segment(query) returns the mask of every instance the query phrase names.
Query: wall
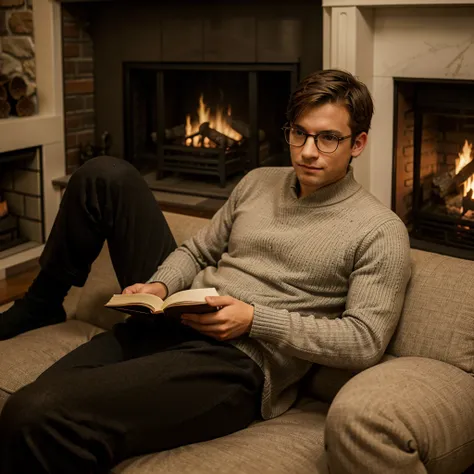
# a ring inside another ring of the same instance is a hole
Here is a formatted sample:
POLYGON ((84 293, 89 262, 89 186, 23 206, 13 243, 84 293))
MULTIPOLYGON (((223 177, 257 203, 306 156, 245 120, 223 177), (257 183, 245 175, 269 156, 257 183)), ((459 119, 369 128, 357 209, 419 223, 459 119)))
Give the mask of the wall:
POLYGON ((95 6, 93 28, 95 55, 96 133, 97 139, 105 130, 111 134, 112 142, 111 153, 121 156, 123 148, 123 116, 122 61, 173 61, 240 62, 301 62, 301 76, 320 68, 322 64, 322 15, 320 3, 308 0, 297 0, 289 7, 287 2, 275 1, 269 6, 268 2, 258 1, 224 2, 220 3, 183 1, 178 8, 168 4, 142 4, 135 2, 131 5, 119 2, 105 3, 95 6))
POLYGON ((81 147, 95 142, 94 80, 94 50, 92 38, 90 32, 90 22, 87 10, 83 5, 64 5, 62 11, 63 64, 64 78, 64 96, 66 156, 67 172, 70 173, 77 168, 80 162, 81 147))

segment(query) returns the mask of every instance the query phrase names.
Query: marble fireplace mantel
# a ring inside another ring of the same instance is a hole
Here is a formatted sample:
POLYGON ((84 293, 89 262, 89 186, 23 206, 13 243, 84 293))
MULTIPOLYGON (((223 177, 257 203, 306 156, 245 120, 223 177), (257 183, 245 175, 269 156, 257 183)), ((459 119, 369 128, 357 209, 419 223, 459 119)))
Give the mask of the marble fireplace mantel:
POLYGON ((392 174, 393 162, 394 78, 461 79, 474 80, 474 35, 471 28, 474 23, 474 0, 323 0, 323 68, 342 68, 355 74, 368 85, 374 98, 375 112, 369 137, 369 147, 354 163, 356 178, 383 203, 391 208, 392 174))

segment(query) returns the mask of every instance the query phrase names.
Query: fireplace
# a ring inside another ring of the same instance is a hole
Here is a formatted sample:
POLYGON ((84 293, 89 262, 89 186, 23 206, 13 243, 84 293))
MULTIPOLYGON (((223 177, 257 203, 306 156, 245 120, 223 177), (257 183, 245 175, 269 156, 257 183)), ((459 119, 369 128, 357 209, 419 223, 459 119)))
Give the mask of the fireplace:
POLYGON ((474 165, 472 145, 474 141, 474 81, 429 81, 404 79, 395 81, 396 116, 393 194, 393 208, 408 226, 413 247, 436 251, 465 258, 474 258, 474 165))
POLYGON ((160 179, 171 173, 190 176, 198 179, 203 176, 215 177, 223 188, 227 185, 227 178, 260 166, 278 166, 285 162, 284 144, 280 132, 283 125, 287 100, 296 83, 298 64, 235 64, 201 63, 188 64, 174 63, 137 63, 131 62, 124 65, 125 115, 125 136, 126 156, 132 157, 133 163, 139 168, 149 161, 156 167, 156 178, 160 179))
POLYGON ((63 48, 65 91, 65 127, 67 150, 67 167, 69 174, 80 165, 88 150, 99 153, 103 147, 103 135, 107 134, 110 154, 129 160, 148 178, 151 186, 176 193, 174 175, 187 183, 194 181, 203 194, 225 196, 245 172, 256 167, 286 163, 281 133, 287 101, 297 78, 322 67, 322 12, 320 0, 296 0, 290 9, 284 0, 274 1, 270 9, 264 0, 228 0, 219 4, 206 0, 185 0, 181 3, 116 0, 112 2, 63 2, 63 48), (224 131, 214 121, 218 114, 234 132, 224 131))
POLYGON ((44 234, 41 174, 41 156, 39 147, 29 148, 0 154, 0 258, 7 256, 44 243, 45 238, 44 234))

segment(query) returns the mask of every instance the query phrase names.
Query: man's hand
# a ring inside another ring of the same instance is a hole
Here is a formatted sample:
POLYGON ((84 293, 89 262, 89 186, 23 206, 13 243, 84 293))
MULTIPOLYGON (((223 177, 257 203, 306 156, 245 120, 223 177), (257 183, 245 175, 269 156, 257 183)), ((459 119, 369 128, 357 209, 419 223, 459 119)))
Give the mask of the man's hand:
POLYGON ((168 291, 166 285, 160 282, 155 282, 151 283, 137 283, 128 287, 123 290, 122 294, 147 293, 156 295, 162 299, 166 298, 168 291))
POLYGON ((220 309, 216 313, 198 314, 183 314, 181 318, 183 324, 187 325, 204 334, 218 340, 224 340, 233 339, 250 332, 251 326, 253 321, 254 309, 252 305, 248 304, 229 296, 218 296, 214 297, 206 297, 206 301, 209 305, 220 309))

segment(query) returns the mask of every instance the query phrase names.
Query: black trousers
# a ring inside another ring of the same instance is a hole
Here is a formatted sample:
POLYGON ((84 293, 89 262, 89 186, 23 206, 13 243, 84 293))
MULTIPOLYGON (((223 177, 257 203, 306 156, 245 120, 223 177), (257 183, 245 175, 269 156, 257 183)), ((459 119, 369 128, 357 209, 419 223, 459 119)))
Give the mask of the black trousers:
MULTIPOLYGON (((74 474, 108 473, 114 465, 131 456, 164 450, 225 435, 246 427, 259 416, 263 374, 255 362, 230 344, 214 340, 176 322, 157 317, 152 319, 132 317, 66 355, 31 384, 21 389, 9 398, 0 416, 0 474, 74 474)), ((43 270, 75 285, 83 285, 94 260, 107 239, 113 264, 122 287, 147 280, 176 245, 159 207, 139 173, 127 161, 101 156, 86 163, 71 178, 51 234, 40 261, 43 270)))

